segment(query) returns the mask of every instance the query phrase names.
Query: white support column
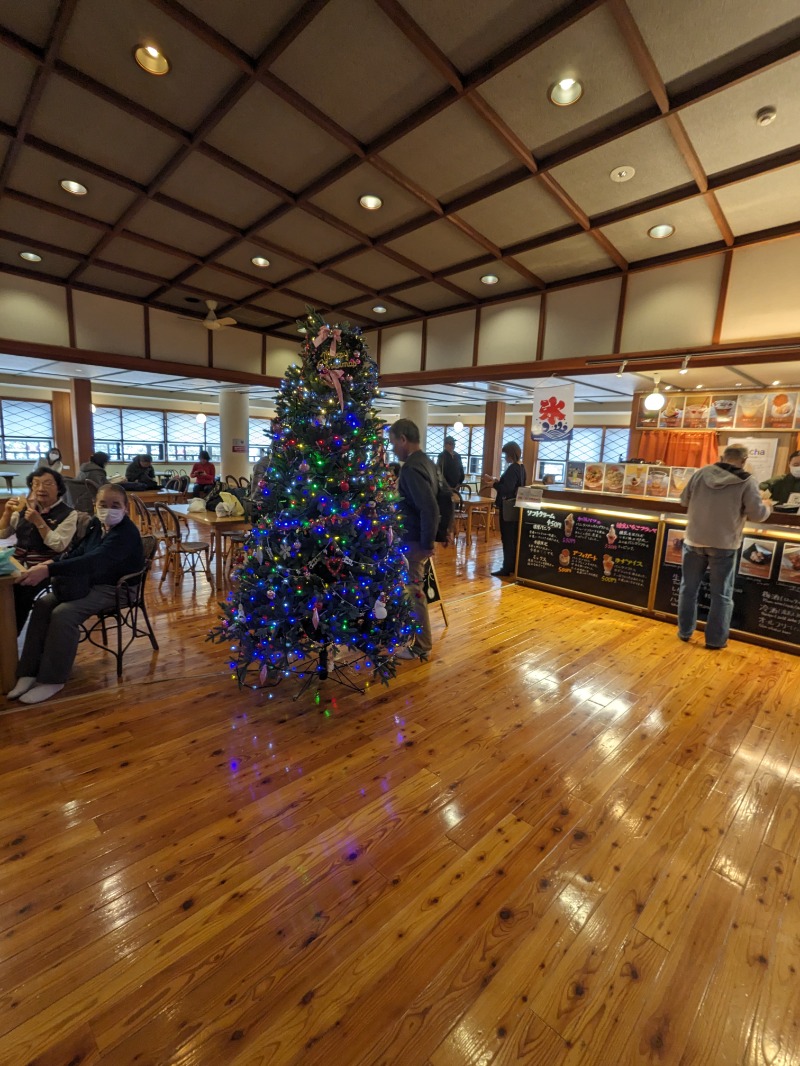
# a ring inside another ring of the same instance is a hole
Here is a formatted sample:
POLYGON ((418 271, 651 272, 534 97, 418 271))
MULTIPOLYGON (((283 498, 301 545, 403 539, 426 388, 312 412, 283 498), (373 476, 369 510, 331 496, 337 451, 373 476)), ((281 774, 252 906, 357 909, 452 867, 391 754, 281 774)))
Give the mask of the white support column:
POLYGON ((229 474, 238 477, 250 477, 251 465, 249 458, 249 395, 247 390, 222 390, 219 397, 221 453, 221 469, 218 473, 223 479, 229 474))
POLYGON ((428 405, 427 401, 414 400, 401 400, 398 418, 407 418, 414 422, 419 428, 421 445, 423 452, 426 447, 426 442, 428 418, 428 405))

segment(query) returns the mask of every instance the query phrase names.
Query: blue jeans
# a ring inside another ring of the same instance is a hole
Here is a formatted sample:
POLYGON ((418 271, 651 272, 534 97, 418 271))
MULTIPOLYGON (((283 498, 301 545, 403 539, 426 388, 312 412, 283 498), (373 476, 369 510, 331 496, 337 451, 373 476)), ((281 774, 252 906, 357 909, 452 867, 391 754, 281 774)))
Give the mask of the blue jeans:
POLYGON ((703 576, 708 568, 710 585, 710 606, 705 631, 705 642, 707 647, 721 648, 727 642, 733 607, 733 591, 737 550, 708 547, 693 547, 683 543, 682 572, 678 604, 678 634, 683 639, 688 640, 696 628, 698 595, 703 576))

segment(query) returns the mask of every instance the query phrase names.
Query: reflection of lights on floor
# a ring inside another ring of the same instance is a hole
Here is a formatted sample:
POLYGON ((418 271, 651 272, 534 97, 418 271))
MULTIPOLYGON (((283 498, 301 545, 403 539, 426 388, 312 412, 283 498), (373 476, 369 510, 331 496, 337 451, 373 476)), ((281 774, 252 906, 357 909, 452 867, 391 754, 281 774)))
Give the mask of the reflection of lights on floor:
POLYGON ((448 829, 453 828, 462 820, 463 814, 455 803, 450 803, 443 810, 444 819, 448 829))

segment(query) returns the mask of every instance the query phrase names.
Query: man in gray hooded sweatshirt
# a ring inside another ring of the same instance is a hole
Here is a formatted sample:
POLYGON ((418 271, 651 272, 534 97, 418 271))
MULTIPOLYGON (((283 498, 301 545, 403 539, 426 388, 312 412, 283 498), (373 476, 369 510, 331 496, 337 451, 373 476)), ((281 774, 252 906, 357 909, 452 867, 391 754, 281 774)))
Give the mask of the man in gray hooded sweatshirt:
POLYGON ((742 531, 746 519, 755 522, 765 521, 771 511, 770 505, 762 500, 756 480, 744 469, 748 456, 747 446, 731 443, 724 451, 721 461, 697 470, 681 493, 681 502, 688 508, 688 522, 685 535, 678 607, 678 634, 681 640, 689 641, 696 627, 698 593, 704 573, 708 568, 710 584, 710 605, 705 631, 706 648, 719 649, 726 647, 731 620, 736 557, 742 541, 742 531))

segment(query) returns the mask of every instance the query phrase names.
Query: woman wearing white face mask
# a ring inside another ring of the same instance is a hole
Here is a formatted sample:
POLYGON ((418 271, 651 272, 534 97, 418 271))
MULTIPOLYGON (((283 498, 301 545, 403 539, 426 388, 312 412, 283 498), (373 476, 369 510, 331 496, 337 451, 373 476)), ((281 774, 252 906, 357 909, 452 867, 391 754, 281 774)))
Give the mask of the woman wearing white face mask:
POLYGON ((115 585, 122 576, 140 571, 145 564, 140 532, 129 517, 127 495, 119 485, 105 485, 98 492, 95 506, 96 516, 89 524, 84 538, 75 549, 62 559, 37 564, 21 576, 20 583, 25 586, 36 586, 50 580, 52 589, 34 602, 17 674, 18 681, 8 696, 27 704, 38 703, 50 698, 62 689, 69 677, 77 651, 81 622, 101 611, 116 606, 115 585))
POLYGON ((794 493, 800 493, 800 451, 794 451, 789 458, 789 468, 787 473, 778 477, 762 482, 759 487, 769 492, 772 502, 779 505, 787 503, 790 495, 794 493))

